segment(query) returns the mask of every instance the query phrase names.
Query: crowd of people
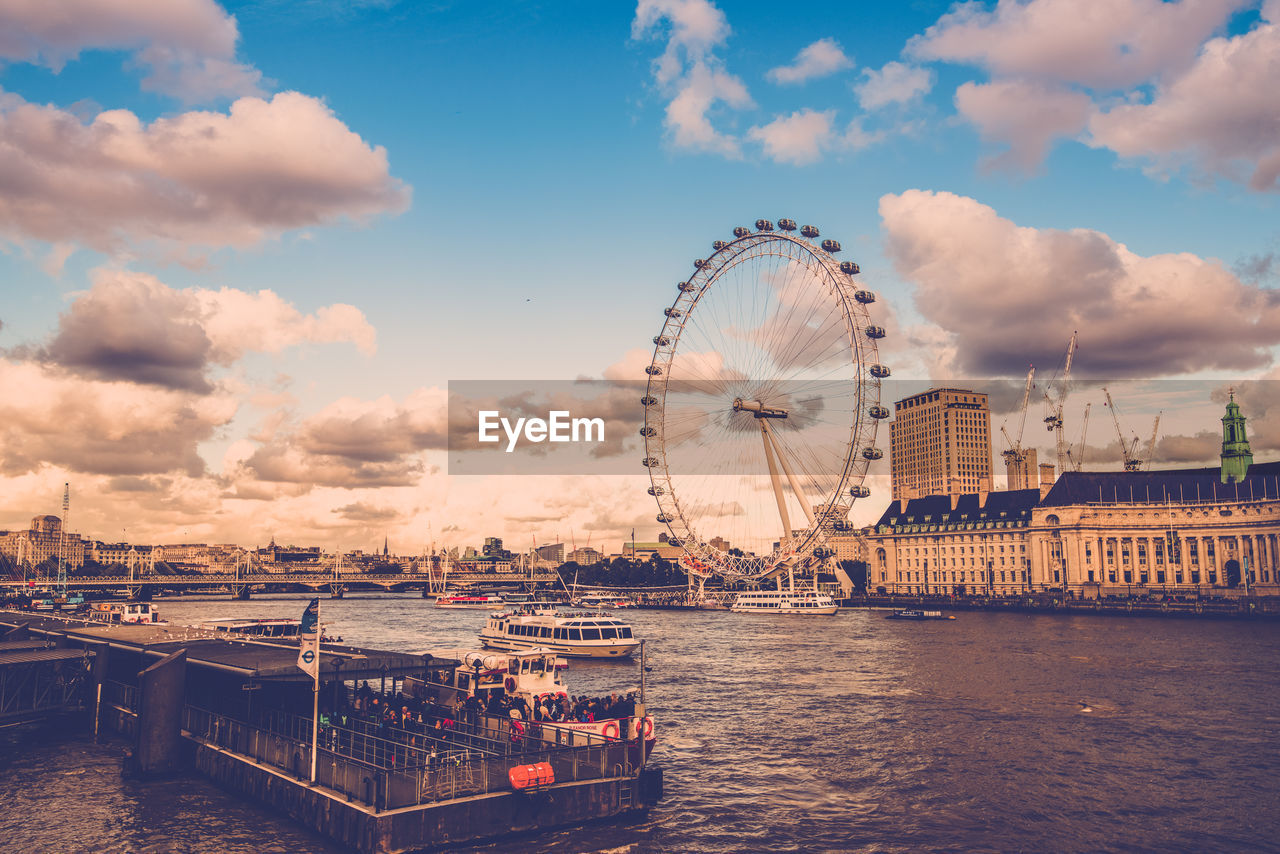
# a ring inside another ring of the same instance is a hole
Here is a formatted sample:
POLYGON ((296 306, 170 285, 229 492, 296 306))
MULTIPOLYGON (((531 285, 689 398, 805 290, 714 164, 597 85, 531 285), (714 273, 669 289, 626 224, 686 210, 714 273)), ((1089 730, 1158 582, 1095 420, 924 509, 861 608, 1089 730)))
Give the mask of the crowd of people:
POLYGON ((442 692, 435 685, 409 693, 376 691, 363 681, 353 692, 340 695, 335 709, 333 695, 327 695, 319 722, 324 743, 334 750, 347 744, 339 728, 416 749, 430 750, 441 744, 465 742, 472 735, 491 739, 498 734, 514 743, 541 736, 543 723, 591 723, 635 716, 637 702, 634 694, 572 697, 564 693, 546 694, 531 699, 499 689, 469 693, 449 688, 442 692))

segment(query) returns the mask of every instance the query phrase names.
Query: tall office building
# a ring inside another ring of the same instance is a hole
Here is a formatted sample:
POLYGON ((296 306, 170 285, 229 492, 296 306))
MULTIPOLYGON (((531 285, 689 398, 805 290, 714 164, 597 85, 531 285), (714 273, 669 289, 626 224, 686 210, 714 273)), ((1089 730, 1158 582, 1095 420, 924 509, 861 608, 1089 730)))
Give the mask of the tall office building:
POLYGON ((937 388, 895 402, 895 419, 890 425, 892 498, 905 500, 932 495, 958 495, 988 492, 992 489, 992 471, 989 403, 987 394, 963 389, 937 388))

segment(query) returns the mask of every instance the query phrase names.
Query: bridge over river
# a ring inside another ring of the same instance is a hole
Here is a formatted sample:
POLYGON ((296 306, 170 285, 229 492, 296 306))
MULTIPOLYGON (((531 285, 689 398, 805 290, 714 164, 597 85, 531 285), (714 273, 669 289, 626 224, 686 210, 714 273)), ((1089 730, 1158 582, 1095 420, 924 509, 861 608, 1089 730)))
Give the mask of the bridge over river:
MULTIPOLYGON (((156 590, 224 590, 237 599, 249 599, 253 591, 266 592, 299 586, 317 591, 326 589, 337 599, 354 586, 371 586, 389 590, 421 589, 424 596, 444 592, 445 586, 506 587, 555 583, 558 577, 554 569, 528 572, 508 573, 467 572, 433 573, 399 573, 377 574, 352 572, 296 573, 205 573, 186 575, 136 574, 121 576, 67 576, 65 586, 68 591, 127 590, 130 598, 144 598, 156 590)), ((53 589, 61 586, 57 577, 37 576, 22 577, 15 574, 0 580, 0 591, 16 593, 31 589, 53 589)))

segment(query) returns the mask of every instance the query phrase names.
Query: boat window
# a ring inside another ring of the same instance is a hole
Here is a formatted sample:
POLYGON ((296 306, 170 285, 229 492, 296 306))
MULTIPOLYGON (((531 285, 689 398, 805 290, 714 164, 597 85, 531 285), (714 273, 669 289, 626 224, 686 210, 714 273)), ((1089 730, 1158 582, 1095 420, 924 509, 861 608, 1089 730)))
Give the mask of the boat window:
POLYGON ((558 627, 554 629, 553 636, 555 640, 564 640, 566 636, 566 630, 558 627))
POLYGON ((632 632, 631 628, 627 626, 624 626, 619 629, 619 637, 624 638, 632 638, 632 632))
POLYGON ((548 638, 552 636, 552 630, 548 627, 543 626, 541 629, 540 636, 544 638, 548 638))
POLYGON ((599 630, 603 639, 613 639, 618 637, 617 629, 612 627, 606 627, 599 630))
POLYGON ((572 628, 567 630, 569 640, 582 640, 581 634, 581 630, 577 628, 572 628))
POLYGON ((584 628, 582 631, 583 640, 597 640, 601 639, 601 631, 597 628, 584 628))

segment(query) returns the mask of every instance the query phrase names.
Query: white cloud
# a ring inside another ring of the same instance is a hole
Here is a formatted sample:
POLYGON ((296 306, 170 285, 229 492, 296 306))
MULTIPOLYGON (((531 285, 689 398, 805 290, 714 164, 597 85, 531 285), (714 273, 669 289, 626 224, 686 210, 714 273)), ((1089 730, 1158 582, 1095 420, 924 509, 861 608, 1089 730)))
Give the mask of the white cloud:
POLYGON ((916 285, 915 303, 922 316, 947 332, 956 348, 955 370, 985 375, 1019 375, 1028 363, 1055 365, 1072 330, 1079 330, 1078 373, 1143 377, 1212 369, 1251 370, 1272 364, 1274 347, 1280 343, 1280 299, 1271 290, 1243 283, 1219 261, 1185 253, 1139 256, 1107 235, 1087 229, 1061 230, 1020 227, 973 199, 947 193, 911 190, 879 200, 888 254, 899 274, 916 285))
POLYGON ((1192 63, 1201 44, 1225 23, 1230 13, 1248 4, 1249 0, 1183 0, 1174 3, 1161 0, 1034 0, 1024 3, 1001 0, 993 11, 980 2, 961 2, 924 33, 909 41, 906 54, 921 59, 974 64, 998 75, 1077 84, 1100 89, 1126 88, 1192 63))
POLYGON ((361 221, 378 214, 405 210, 411 191, 389 173, 385 149, 368 145, 319 100, 294 92, 279 93, 269 100, 247 97, 233 102, 228 113, 193 111, 145 123, 126 109, 101 112, 88 123, 57 107, 31 104, 17 96, 0 92, 0 187, 0 234, 13 240, 72 241, 104 251, 177 246, 247 246, 290 229, 329 223, 342 218, 361 221))
POLYGON ((934 76, 931 70, 891 61, 878 70, 864 69, 862 73, 866 79, 854 86, 860 104, 864 110, 873 110, 895 103, 905 103, 927 94, 932 87, 934 76))
MULTIPOLYGON (((1170 171, 1186 165, 1199 175, 1215 175, 1246 182, 1254 191, 1280 191, 1280 23, 1268 23, 1236 37, 1210 40, 1189 70, 1165 80, 1150 103, 1125 104, 1095 115, 1089 123, 1093 143, 1110 148, 1122 157, 1147 159, 1157 171, 1170 171)), ((1280 2, 1267 9, 1266 15, 1280 16, 1280 2)))
POLYGON ((239 35, 236 20, 212 0, 59 0, 55 2, 30 2, 26 0, 0 0, 0 58, 43 65, 58 71, 85 49, 134 50, 136 62, 151 71, 142 83, 145 89, 179 96, 189 101, 199 101, 218 96, 259 94, 260 71, 234 61, 235 50, 239 35))
POLYGON ((51 366, 0 359, 0 385, 7 391, 0 398, 0 468, 7 476, 39 471, 47 464, 79 472, 135 475, 179 471, 198 476, 205 465, 197 452, 198 443, 210 439, 218 429, 230 422, 238 407, 234 397, 226 394, 200 395, 178 389, 88 378, 65 373, 51 366))
POLYGON ((806 109, 776 119, 765 126, 751 128, 747 138, 762 144, 765 154, 776 162, 804 165, 817 162, 835 141, 832 126, 835 110, 820 112, 806 109))
POLYGON ((686 63, 693 64, 707 60, 715 47, 721 46, 729 33, 729 27, 723 12, 707 0, 640 0, 632 26, 632 38, 637 40, 660 28, 665 21, 669 30, 667 47, 662 57, 655 61, 655 75, 659 84, 670 84, 680 76, 686 63))
POLYGON ((60 320, 58 331, 43 349, 19 348, 16 355, 36 355, 40 360, 103 381, 119 381, 199 392, 210 392, 209 370, 213 365, 229 366, 249 352, 278 352, 305 342, 322 343, 351 342, 369 356, 375 348, 376 334, 359 310, 344 303, 321 307, 313 314, 304 314, 270 290, 251 293, 229 288, 174 290, 151 275, 127 271, 97 271, 92 288, 76 298, 60 320))
POLYGON ((674 96, 667 107, 665 124, 676 147, 722 154, 728 157, 740 157, 740 145, 735 137, 717 130, 708 115, 716 103, 722 102, 733 108, 747 108, 753 104, 742 82, 732 75, 702 63, 697 63, 680 80, 674 96))
POLYGON ((713 50, 723 44, 730 31, 723 12, 707 0, 640 0, 632 26, 632 37, 638 39, 660 32, 666 23, 667 45, 661 57, 654 61, 654 78, 658 86, 669 99, 664 124, 675 147, 720 154, 729 157, 741 156, 737 137, 717 129, 710 116, 719 103, 733 109, 749 109, 753 103, 745 86, 738 77, 727 72, 713 50))
POLYGON ((1003 80, 985 84, 965 83, 956 90, 955 101, 959 113, 975 125, 985 140, 1008 143, 1009 149, 990 161, 995 165, 1017 167, 1028 171, 1043 160, 1053 140, 1081 132, 1086 127, 1093 103, 1087 95, 1037 82, 1003 80))
POLYGON ((801 50, 790 65, 777 67, 767 72, 767 78, 777 84, 798 84, 814 78, 825 76, 852 66, 851 60, 845 55, 838 42, 831 38, 824 38, 809 45, 801 50))

